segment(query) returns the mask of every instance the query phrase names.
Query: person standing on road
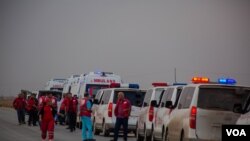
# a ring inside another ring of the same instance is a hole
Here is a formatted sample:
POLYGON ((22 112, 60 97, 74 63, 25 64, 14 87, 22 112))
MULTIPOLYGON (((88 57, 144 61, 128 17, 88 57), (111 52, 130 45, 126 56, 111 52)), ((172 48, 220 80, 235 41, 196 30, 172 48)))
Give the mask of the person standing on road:
POLYGON ((28 124, 30 127, 31 125, 31 121, 33 125, 33 126, 37 126, 36 123, 37 119, 36 115, 37 117, 37 110, 38 106, 37 108, 37 103, 35 99, 35 96, 32 94, 28 100, 27 103, 27 110, 29 115, 28 124))
POLYGON ((116 119, 114 135, 114 141, 116 141, 118 140, 118 136, 121 124, 123 127, 124 141, 127 141, 127 134, 128 124, 128 120, 130 115, 131 109, 131 105, 129 100, 124 97, 124 93, 122 92, 118 92, 118 98, 115 108, 114 112, 115 112, 116 119))
POLYGON ((17 114, 19 125, 23 124, 27 124, 25 122, 25 112, 26 102, 23 94, 21 93, 17 95, 19 96, 18 97, 14 99, 13 103, 13 107, 16 109, 17 113, 17 114))
POLYGON ((46 139, 47 133, 48 131, 48 135, 49 141, 53 141, 54 137, 54 123, 55 125, 54 117, 56 113, 56 100, 52 95, 50 92, 46 97, 41 97, 39 100, 39 106, 41 107, 40 111, 40 115, 39 117, 41 125, 41 133, 42 141, 45 141, 46 139))
POLYGON ((60 106, 59 113, 58 114, 58 118, 60 125, 64 125, 65 123, 65 119, 66 115, 65 111, 66 107, 65 102, 66 100, 65 99, 67 96, 67 94, 64 94, 63 96, 63 100, 60 106))
POLYGON ((82 137, 83 141, 89 141, 93 140, 92 126, 91 117, 92 109, 91 111, 92 105, 90 101, 89 95, 90 94, 86 93, 85 92, 84 97, 81 101, 80 106, 80 113, 82 124, 82 137))
POLYGON ((76 96, 72 97, 72 95, 70 95, 69 98, 69 106, 68 110, 69 120, 69 124, 70 132, 76 131, 75 130, 76 124, 76 120, 77 110, 78 102, 76 96))

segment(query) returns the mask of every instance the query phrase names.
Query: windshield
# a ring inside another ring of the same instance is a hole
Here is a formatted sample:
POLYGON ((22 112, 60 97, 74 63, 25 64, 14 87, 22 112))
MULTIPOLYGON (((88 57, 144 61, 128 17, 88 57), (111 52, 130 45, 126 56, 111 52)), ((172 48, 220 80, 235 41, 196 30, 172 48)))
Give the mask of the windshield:
POLYGON ((236 104, 240 104, 244 105, 246 102, 247 98, 248 98, 250 93, 249 89, 247 90, 243 90, 243 88, 241 88, 242 90, 239 89, 239 87, 219 87, 217 88, 200 88, 199 92, 198 101, 198 107, 204 109, 214 110, 227 111, 233 111, 234 105, 236 104))
POLYGON ((88 92, 90 96, 95 97, 98 91, 98 90, 107 88, 110 86, 106 85, 86 85, 86 92, 88 92))
POLYGON ((139 91, 126 91, 120 90, 122 91, 115 91, 113 102, 113 103, 117 103, 118 93, 119 92, 123 92, 126 99, 128 99, 130 101, 131 105, 139 107, 141 107, 145 94, 146 93, 143 93, 139 91))

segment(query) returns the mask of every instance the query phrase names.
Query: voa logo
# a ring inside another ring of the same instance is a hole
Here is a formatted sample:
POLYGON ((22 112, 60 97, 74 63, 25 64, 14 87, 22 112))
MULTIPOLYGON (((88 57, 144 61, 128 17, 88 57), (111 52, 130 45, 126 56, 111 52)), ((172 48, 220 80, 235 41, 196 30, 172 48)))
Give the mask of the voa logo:
POLYGON ((240 129, 226 129, 226 131, 228 136, 234 135, 232 136, 246 136, 246 133, 244 129, 238 130, 240 129))

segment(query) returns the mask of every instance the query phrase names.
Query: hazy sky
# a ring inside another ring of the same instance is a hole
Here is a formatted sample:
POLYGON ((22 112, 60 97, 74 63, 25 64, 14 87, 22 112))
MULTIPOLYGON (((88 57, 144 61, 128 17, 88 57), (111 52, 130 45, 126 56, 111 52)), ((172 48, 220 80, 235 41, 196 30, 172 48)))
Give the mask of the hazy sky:
POLYGON ((52 78, 66 78, 73 74, 78 74, 96 70, 111 71, 120 75, 125 82, 139 82, 143 88, 148 88, 153 81, 159 81, 174 82, 174 68, 177 68, 177 80, 180 82, 189 82, 194 75, 203 76, 207 76, 214 80, 221 76, 235 77, 240 85, 250 85, 250 0, 153 0, 149 1, 143 0, 83 0, 79 1, 67 0, 0 0, 0 80, 0 95, 14 95, 21 89, 26 89, 31 90, 42 89, 47 81, 52 78))

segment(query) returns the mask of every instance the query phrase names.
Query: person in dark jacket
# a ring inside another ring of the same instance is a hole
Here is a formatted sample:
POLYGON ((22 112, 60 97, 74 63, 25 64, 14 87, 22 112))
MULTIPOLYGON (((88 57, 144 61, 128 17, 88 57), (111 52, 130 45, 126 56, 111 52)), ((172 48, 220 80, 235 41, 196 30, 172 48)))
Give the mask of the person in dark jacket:
POLYGON ((19 125, 23 124, 27 124, 25 122, 25 112, 26 102, 23 94, 21 93, 17 95, 19 96, 18 97, 14 99, 13 103, 13 107, 16 109, 17 113, 17 114, 19 125))
POLYGON ((69 95, 69 105, 68 109, 69 121, 69 126, 70 132, 71 132, 75 131, 76 123, 76 119, 77 111, 78 101, 76 97, 74 96, 73 98, 72 95, 69 95))

